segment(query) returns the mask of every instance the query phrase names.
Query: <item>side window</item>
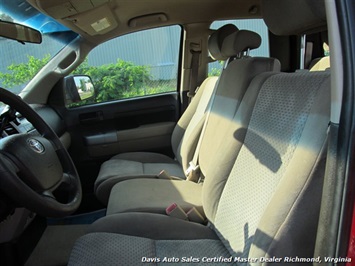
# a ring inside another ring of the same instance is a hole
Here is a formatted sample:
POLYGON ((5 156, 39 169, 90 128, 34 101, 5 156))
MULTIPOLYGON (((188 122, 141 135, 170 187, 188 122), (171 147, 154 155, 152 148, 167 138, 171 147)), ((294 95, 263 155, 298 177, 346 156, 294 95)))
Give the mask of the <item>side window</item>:
POLYGON ((177 91, 177 82, 181 32, 181 26, 167 26, 169 27, 156 28, 125 35, 106 42, 100 45, 91 51, 87 58, 73 73, 90 76, 94 85, 95 91, 94 99, 74 104, 68 106, 71 107, 91 103, 96 103, 138 97, 163 93, 177 91))
MULTIPOLYGON (((256 32, 261 36, 262 40, 261 46, 257 49, 251 51, 250 54, 252 56, 256 56, 269 57, 269 44, 268 31, 267 27, 262 19, 240 19, 236 20, 230 20, 216 21, 211 24, 211 29, 217 29, 227 24, 233 24, 240 29, 250 30, 256 32)), ((220 73, 223 66, 223 62, 213 62, 209 64, 209 76, 218 76, 220 73)))

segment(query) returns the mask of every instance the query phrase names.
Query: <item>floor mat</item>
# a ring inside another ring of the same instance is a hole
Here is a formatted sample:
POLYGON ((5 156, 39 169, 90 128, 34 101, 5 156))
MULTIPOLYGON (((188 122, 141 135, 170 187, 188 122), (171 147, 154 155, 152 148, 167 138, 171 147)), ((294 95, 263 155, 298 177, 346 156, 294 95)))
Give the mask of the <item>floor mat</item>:
POLYGON ((48 218, 47 220, 47 224, 50 225, 65 225, 84 224, 91 224, 98 219, 103 218, 106 214, 106 209, 96 211, 92 212, 83 214, 75 215, 63 218, 48 218))
POLYGON ((88 224, 84 224, 80 225, 56 225, 48 226, 42 236, 36 247, 30 257, 26 262, 25 266, 50 266, 67 265, 71 250, 76 240, 87 232, 88 224))

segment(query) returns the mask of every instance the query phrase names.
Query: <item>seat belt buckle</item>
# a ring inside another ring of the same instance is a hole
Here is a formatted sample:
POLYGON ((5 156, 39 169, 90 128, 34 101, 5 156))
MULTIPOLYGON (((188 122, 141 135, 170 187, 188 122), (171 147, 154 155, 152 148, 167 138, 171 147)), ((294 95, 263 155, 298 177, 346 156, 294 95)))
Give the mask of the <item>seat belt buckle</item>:
POLYGON ((197 223, 204 224, 206 221, 205 217, 194 207, 192 207, 187 213, 188 219, 189 221, 197 223))
POLYGON ((198 91, 200 87, 201 86, 197 86, 194 92, 187 92, 187 97, 189 98, 193 98, 196 94, 198 91))
POLYGON ((170 175, 167 171, 163 170, 157 175, 155 176, 159 179, 177 180, 182 180, 184 179, 174 176, 170 175))
POLYGON ((194 97, 196 93, 194 92, 188 92, 187 95, 188 98, 193 98, 194 97))
POLYGON ((159 179, 170 179, 170 175, 167 171, 163 170, 161 171, 160 172, 157 176, 159 179))
POLYGON ((199 165, 195 165, 192 161, 189 164, 189 166, 186 171, 185 173, 187 177, 187 180, 194 182, 198 182, 200 178, 200 167, 199 165))
POLYGON ((188 220, 188 217, 184 210, 178 205, 175 203, 172 204, 166 208, 166 214, 168 215, 179 219, 188 220))

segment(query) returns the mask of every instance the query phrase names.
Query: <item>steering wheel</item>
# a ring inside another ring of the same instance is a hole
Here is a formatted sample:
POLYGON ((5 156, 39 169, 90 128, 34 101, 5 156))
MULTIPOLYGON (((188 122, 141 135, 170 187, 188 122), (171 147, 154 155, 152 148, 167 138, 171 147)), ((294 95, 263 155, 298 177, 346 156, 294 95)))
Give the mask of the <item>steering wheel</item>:
POLYGON ((26 103, 18 96, 0 87, 0 101, 17 111, 33 125, 39 134, 21 133, 8 136, 0 140, 0 189, 5 195, 19 206, 24 207, 41 215, 49 217, 63 217, 68 215, 75 211, 80 205, 82 194, 79 176, 73 163, 69 155, 56 134, 46 122, 26 103))

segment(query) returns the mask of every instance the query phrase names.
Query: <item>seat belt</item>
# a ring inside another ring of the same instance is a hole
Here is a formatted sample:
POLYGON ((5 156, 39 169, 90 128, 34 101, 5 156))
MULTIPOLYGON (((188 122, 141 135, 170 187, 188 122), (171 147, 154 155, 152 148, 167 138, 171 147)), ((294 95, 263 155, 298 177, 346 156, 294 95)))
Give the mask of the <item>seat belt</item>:
POLYGON ((219 78, 218 79, 214 87, 211 98, 206 111, 206 115, 199 139, 194 153, 192 161, 189 162, 189 166, 185 172, 188 181, 196 182, 199 183, 203 181, 201 177, 200 168, 198 163, 199 153, 202 141, 207 125, 216 93, 217 88, 219 84, 221 76, 223 72, 223 71, 227 66, 229 64, 230 58, 226 60, 219 78))
POLYGON ((191 67, 190 82, 189 90, 187 95, 189 99, 189 103, 195 95, 197 91, 198 70, 199 68, 199 60, 201 52, 200 48, 199 50, 200 45, 199 44, 191 43, 190 46, 194 46, 197 47, 198 45, 198 50, 193 48, 190 49, 190 53, 192 54, 191 64, 190 69, 191 67))

